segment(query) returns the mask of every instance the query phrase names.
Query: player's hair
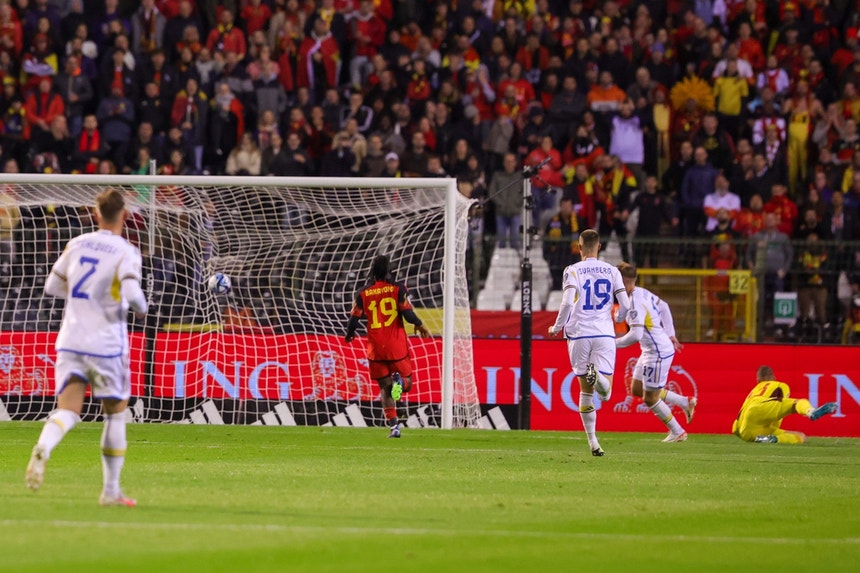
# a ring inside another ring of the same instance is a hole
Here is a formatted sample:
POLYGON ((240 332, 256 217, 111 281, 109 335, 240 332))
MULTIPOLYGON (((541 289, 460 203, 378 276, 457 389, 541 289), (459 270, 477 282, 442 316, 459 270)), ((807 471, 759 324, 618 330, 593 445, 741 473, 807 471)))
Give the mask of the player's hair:
POLYGON ((767 381, 771 381, 775 379, 775 374, 771 367, 765 365, 761 365, 757 370, 756 376, 757 382, 767 381))
POLYGON ((125 209, 125 203, 123 195, 117 189, 107 189, 99 194, 96 198, 96 207, 101 220, 105 223, 112 224, 117 222, 125 209))
POLYGON ((390 261, 388 255, 378 255, 373 261, 371 269, 371 277, 375 280, 384 280, 390 275, 390 261))
POLYGON ((638 273, 636 267, 626 262, 621 262, 617 267, 621 274, 624 279, 633 280, 637 279, 638 273))
POLYGON ((599 242, 599 236, 598 232, 592 229, 585 229, 580 235, 580 239, 583 250, 591 251, 597 249, 599 242))

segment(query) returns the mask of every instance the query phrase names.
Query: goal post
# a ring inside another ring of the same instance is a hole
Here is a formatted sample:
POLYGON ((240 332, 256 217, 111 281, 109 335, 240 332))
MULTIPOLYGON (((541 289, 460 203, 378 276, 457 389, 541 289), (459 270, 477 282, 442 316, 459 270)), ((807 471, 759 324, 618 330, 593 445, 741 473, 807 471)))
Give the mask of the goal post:
POLYGON ((413 390, 402 398, 399 408, 411 427, 477 427, 480 412, 473 368, 471 330, 465 260, 471 201, 459 194, 455 179, 310 178, 0 174, 0 199, 8 222, 0 238, 0 402, 9 419, 32 419, 45 415, 53 404, 53 340, 60 323, 62 303, 42 294, 46 274, 70 237, 95 229, 90 207, 99 191, 112 187, 125 193, 130 214, 126 237, 141 249, 144 260, 144 290, 151 298, 151 314, 143 324, 130 321, 130 354, 133 396, 129 411, 135 420, 198 423, 380 425, 384 422, 376 386, 368 377, 363 330, 351 345, 342 341, 348 314, 358 288, 368 283, 371 260, 378 254, 390 255, 397 280, 406 284, 419 317, 431 327, 433 339, 416 338, 407 324, 415 375, 413 390), (206 290, 206 279, 217 271, 231 276, 233 291, 219 296, 206 290))

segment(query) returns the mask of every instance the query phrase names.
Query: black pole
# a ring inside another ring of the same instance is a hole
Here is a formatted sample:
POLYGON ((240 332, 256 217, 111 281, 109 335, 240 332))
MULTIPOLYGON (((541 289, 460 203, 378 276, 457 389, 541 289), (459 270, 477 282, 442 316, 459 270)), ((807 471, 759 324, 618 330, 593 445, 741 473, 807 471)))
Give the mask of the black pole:
MULTIPOLYGON (((531 190, 531 178, 536 176, 542 167, 548 163, 551 158, 547 157, 537 165, 524 167, 522 171, 523 179, 522 251, 521 268, 521 282, 520 286, 521 300, 520 371, 518 403, 518 429, 530 429, 530 417, 532 354, 532 269, 530 258, 532 237, 537 233, 537 229, 532 225, 533 207, 533 198, 531 190)), ((503 191, 516 182, 512 182, 483 200, 486 202, 503 191)))
POLYGON ((521 296, 520 376, 519 391, 520 391, 518 412, 519 416, 519 429, 524 430, 530 429, 530 414, 532 367, 532 265, 530 261, 531 241, 534 230, 532 226, 533 200, 531 189, 530 173, 524 170, 523 194, 524 198, 523 205, 522 230, 523 235, 520 292, 521 296))

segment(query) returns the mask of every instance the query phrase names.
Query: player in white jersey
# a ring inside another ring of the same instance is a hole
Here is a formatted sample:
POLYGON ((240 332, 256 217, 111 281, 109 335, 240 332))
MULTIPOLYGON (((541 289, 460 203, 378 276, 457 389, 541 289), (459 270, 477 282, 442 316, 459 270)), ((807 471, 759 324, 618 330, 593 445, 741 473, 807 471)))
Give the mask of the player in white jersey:
POLYGON ((640 397, 651 410, 670 430, 663 442, 681 442, 687 440, 687 434, 672 414, 667 402, 670 398, 673 403, 680 405, 685 412, 689 424, 696 406, 696 398, 686 398, 666 389, 668 377, 675 352, 683 348, 675 336, 674 325, 668 304, 647 289, 636 286, 637 269, 628 263, 621 263, 618 267, 630 300, 630 309, 627 315, 627 321, 630 328, 627 334, 615 340, 619 349, 640 342, 641 354, 634 369, 631 393, 640 397))
POLYGON ((26 483, 33 491, 41 487, 46 463, 53 449, 79 421, 87 385, 91 388, 93 398, 102 400, 104 427, 101 442, 104 487, 99 499, 101 505, 135 506, 136 502, 123 494, 119 484, 126 448, 126 408, 130 393, 130 381, 127 314, 130 307, 139 319, 147 312, 147 301, 141 289, 141 254, 121 236, 127 215, 123 197, 118 190, 106 190, 96 197, 96 214, 99 230, 72 239, 53 267, 45 285, 45 294, 66 299, 63 319, 56 343, 57 359, 55 366, 57 409, 51 413, 34 448, 26 473, 26 483))
POLYGON ((580 383, 579 409, 590 448, 594 456, 603 456, 605 452, 600 446, 596 436, 596 413, 593 402, 593 392, 595 388, 603 403, 610 399, 616 352, 614 327, 612 315, 613 305, 617 299, 619 310, 615 321, 624 322, 630 303, 618 268, 597 259, 600 246, 598 233, 590 228, 580 234, 579 241, 582 260, 566 268, 564 272, 562 302, 555 322, 549 329, 549 335, 554 336, 563 331, 568 342, 568 350, 572 368, 580 383))

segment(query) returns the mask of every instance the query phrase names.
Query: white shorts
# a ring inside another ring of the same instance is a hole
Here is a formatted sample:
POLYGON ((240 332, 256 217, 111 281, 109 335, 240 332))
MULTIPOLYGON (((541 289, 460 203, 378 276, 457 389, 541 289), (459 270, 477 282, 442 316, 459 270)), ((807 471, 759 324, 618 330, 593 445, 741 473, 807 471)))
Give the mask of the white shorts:
POLYGON ((131 391, 130 386, 130 373, 129 358, 127 354, 115 357, 98 357, 65 351, 59 351, 55 367, 55 374, 56 392, 58 396, 69 382, 72 376, 77 376, 89 383, 93 398, 125 400, 129 399, 131 391))
POLYGON ((568 340, 568 350, 573 371, 578 376, 584 376, 589 363, 594 363, 597 371, 607 376, 613 376, 616 353, 615 337, 599 336, 568 340))
POLYGON ((655 355, 641 355, 638 360, 634 369, 633 379, 643 381, 643 387, 649 389, 661 389, 666 387, 671 366, 673 359, 673 355, 666 358, 660 358, 655 355))

